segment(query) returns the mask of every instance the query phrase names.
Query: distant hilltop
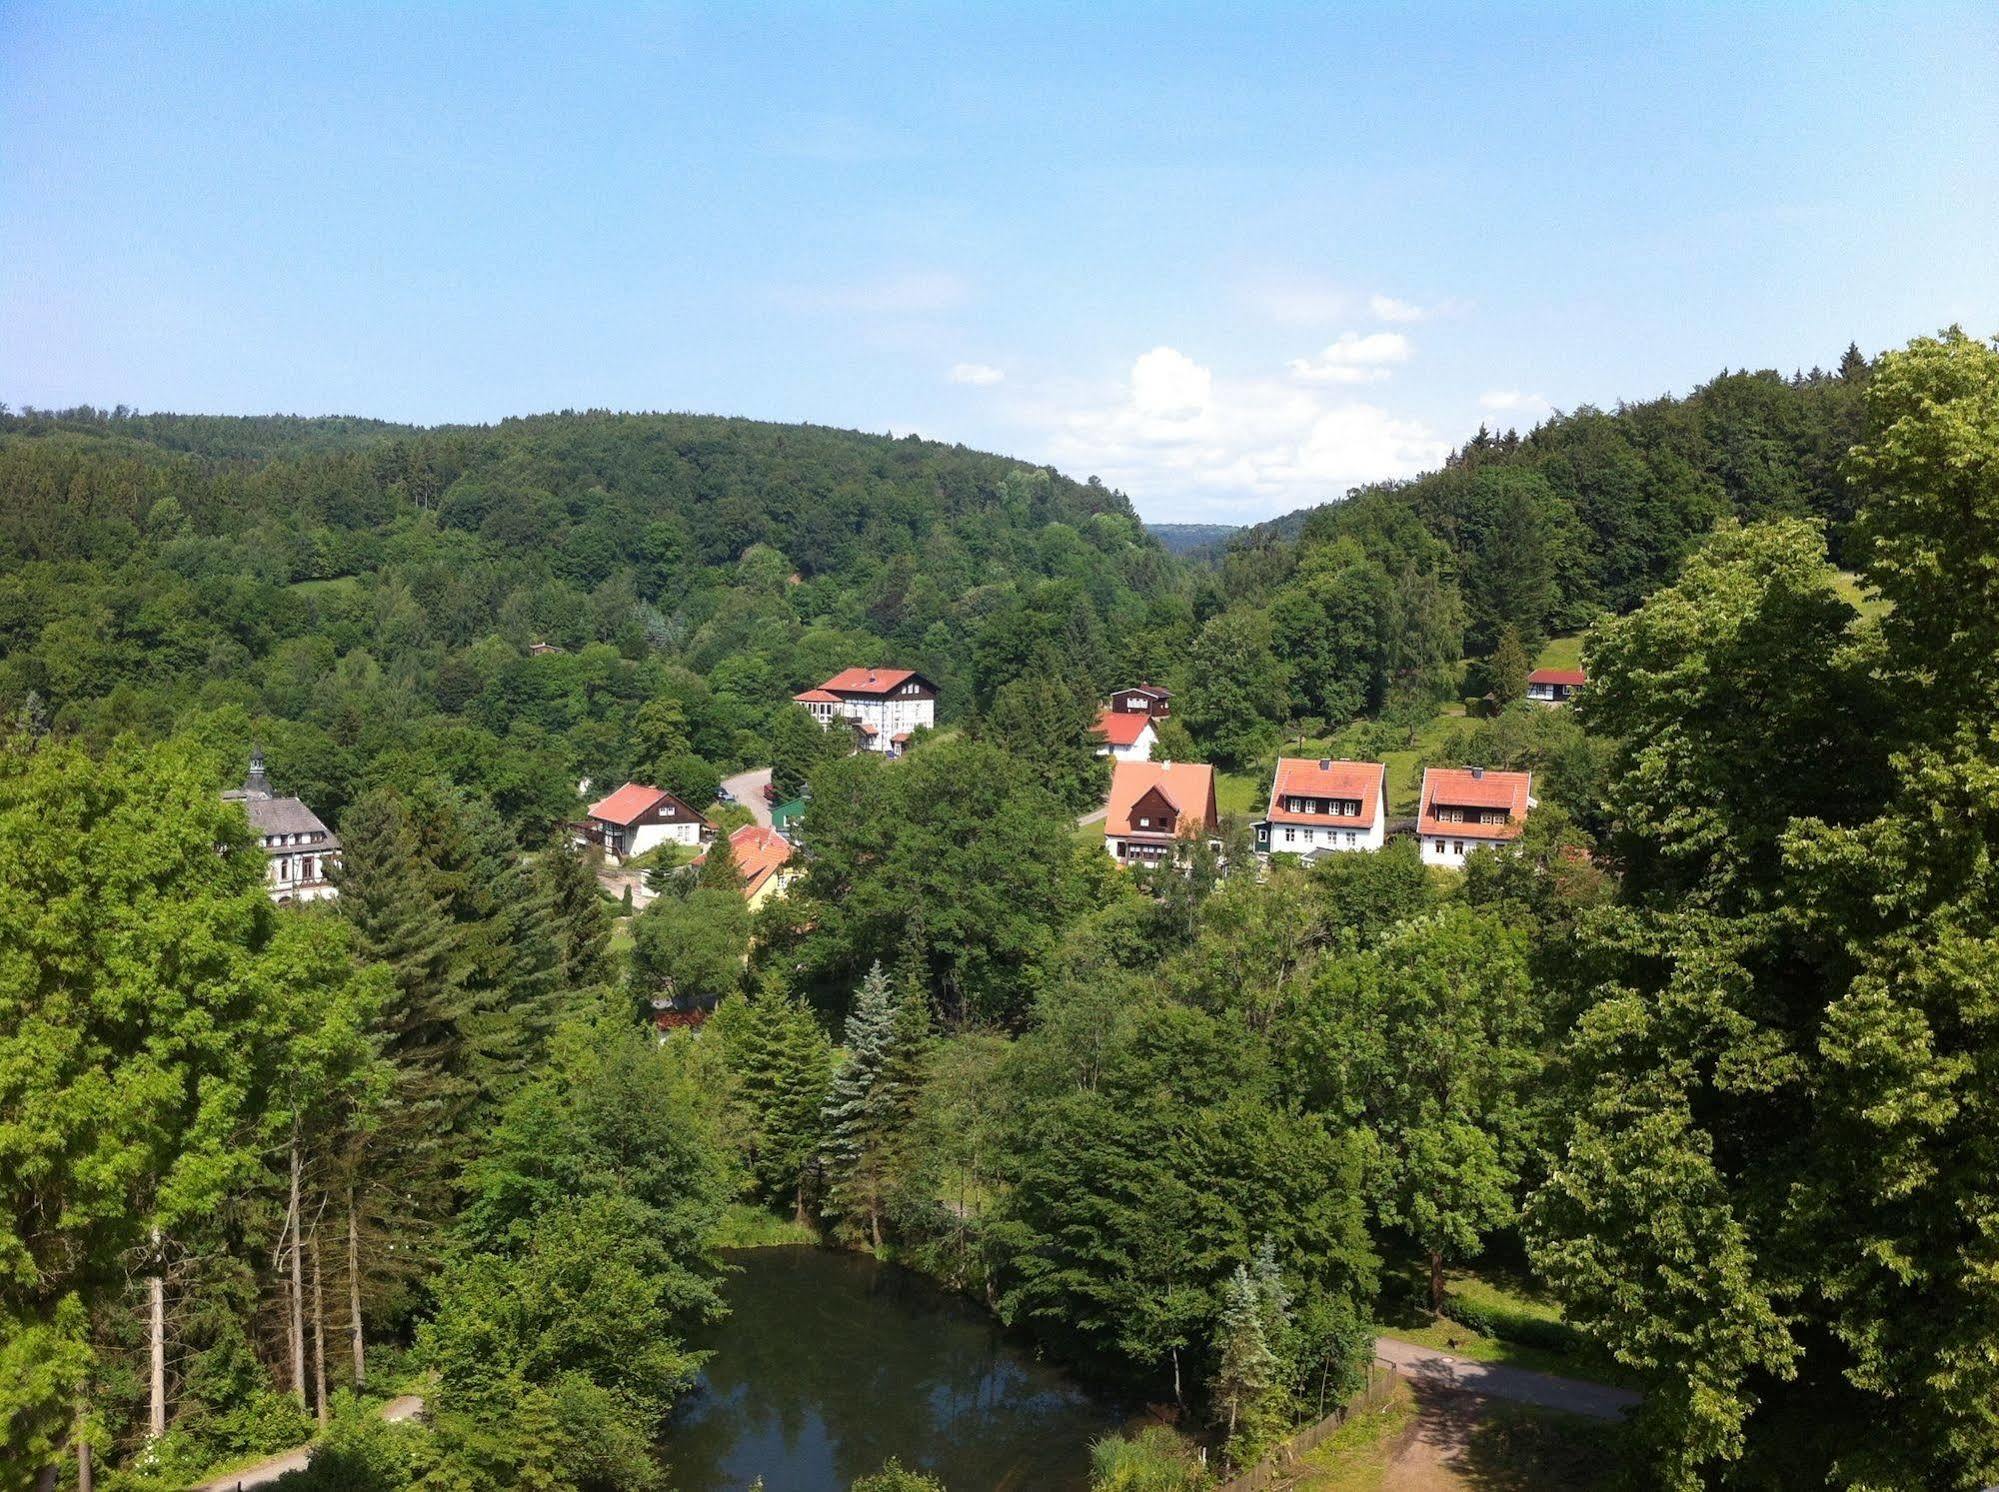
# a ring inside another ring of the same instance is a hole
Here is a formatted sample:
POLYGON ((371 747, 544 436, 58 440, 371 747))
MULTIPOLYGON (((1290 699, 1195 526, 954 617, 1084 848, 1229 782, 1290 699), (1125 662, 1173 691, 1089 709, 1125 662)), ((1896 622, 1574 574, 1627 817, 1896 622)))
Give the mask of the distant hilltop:
POLYGON ((1146 521, 1143 527, 1174 555, 1189 555, 1212 548, 1218 551, 1232 535, 1240 531, 1241 525, 1192 523, 1158 523, 1146 521))

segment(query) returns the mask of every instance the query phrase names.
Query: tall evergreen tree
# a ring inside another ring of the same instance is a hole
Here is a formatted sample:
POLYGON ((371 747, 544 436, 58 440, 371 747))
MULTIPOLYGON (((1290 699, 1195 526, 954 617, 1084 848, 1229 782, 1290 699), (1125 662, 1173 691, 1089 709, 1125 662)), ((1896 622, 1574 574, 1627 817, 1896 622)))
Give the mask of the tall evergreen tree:
POLYGON ((1237 1467, 1252 1463, 1283 1427, 1281 1368, 1266 1332, 1270 1301, 1246 1267, 1240 1264, 1222 1289, 1220 1313, 1215 1326, 1212 1348, 1215 1366, 1206 1385, 1212 1419, 1222 1428, 1228 1457, 1237 1467))
POLYGON ((605 962, 611 931, 611 918, 596 880, 582 856, 560 841, 544 851, 537 861, 538 878, 554 952, 553 977, 558 990, 573 991, 603 982, 607 976, 605 962))
POLYGON ((827 1187, 824 1210, 836 1225, 861 1235, 877 1250, 885 1243, 884 1223, 914 1094, 909 1085, 918 1031, 907 1000, 898 1001, 888 977, 877 962, 864 978, 845 1028, 846 1058, 835 1074, 824 1112, 827 1131, 823 1156, 827 1187))

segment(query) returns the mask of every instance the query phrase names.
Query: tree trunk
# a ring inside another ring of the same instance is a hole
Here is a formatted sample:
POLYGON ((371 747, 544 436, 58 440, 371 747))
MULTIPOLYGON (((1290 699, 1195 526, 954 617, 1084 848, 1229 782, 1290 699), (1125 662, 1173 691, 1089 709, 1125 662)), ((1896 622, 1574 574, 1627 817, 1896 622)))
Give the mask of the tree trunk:
POLYGON ((354 1386, 358 1391, 365 1387, 365 1350, 361 1296, 357 1207, 351 1184, 347 1193, 347 1262, 351 1347, 353 1360, 354 1386))
POLYGON ((148 1279, 150 1372, 148 1438, 155 1440, 164 1435, 167 1421, 166 1406, 164 1336, 165 1320, 164 1289, 164 1261, 161 1235, 156 1228, 152 1235, 154 1253, 153 1272, 148 1279))
POLYGON ((77 1477, 78 1492, 94 1492, 94 1468, 93 1453, 88 1438, 87 1415, 83 1407, 79 1406, 76 1429, 77 1477))
POLYGON ((1176 1344, 1172 1349, 1173 1376, 1174 1382, 1174 1395, 1176 1404, 1184 1409, 1186 1404, 1182 1386, 1179 1350, 1176 1344))
POLYGON ((1445 1290, 1444 1272, 1441 1252, 1432 1250, 1428 1255, 1430 1266, 1430 1287, 1433 1317, 1441 1316, 1445 1290))
POLYGON ((310 1242, 312 1307, 312 1340, 315 1382, 315 1404, 317 1420, 322 1428, 328 1423, 327 1376, 325 1353, 324 1309, 319 1242, 317 1228, 310 1242))
POLYGON ((291 1149, 290 1186, 288 1221, 290 1232, 289 1293, 289 1337, 293 1396, 303 1408, 307 1402, 304 1327, 301 1234, 302 1216, 301 1195, 302 1157, 295 1124, 291 1149))

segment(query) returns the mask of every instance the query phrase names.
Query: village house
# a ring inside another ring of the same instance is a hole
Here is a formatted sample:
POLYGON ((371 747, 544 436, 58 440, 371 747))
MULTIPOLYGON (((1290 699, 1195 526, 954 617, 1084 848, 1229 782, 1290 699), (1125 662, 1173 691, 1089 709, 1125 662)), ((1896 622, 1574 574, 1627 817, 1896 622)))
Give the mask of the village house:
POLYGON ((1219 824, 1213 767, 1204 764, 1119 761, 1114 766, 1105 826, 1106 846, 1112 857, 1125 864, 1150 865, 1172 860, 1176 852, 1204 839, 1219 848, 1219 824))
MULTIPOLYGON (((775 829, 752 824, 739 827, 728 838, 742 881, 742 892, 753 911, 773 896, 781 895, 793 879, 793 845, 775 829)), ((697 867, 704 862, 709 851, 704 850, 694 863, 697 867)))
POLYGON ((1096 749, 1097 756, 1108 756, 1119 762, 1142 762, 1150 760, 1158 739, 1152 716, 1146 713, 1106 708, 1091 730, 1100 739, 1096 749))
POLYGON ((1565 704, 1586 684, 1586 674, 1580 669, 1541 668, 1533 671, 1528 678, 1526 698, 1533 702, 1550 705, 1565 704))
POLYGON ((1475 767, 1459 769, 1427 768, 1424 774, 1417 825, 1423 863, 1460 869, 1471 851, 1512 842, 1521 836, 1528 811, 1537 805, 1530 793, 1531 775, 1525 772, 1494 771, 1475 767))
POLYGON ((896 669, 848 668, 815 688, 793 696, 828 730, 840 724, 854 732, 860 747, 894 757, 901 755, 915 729, 935 726, 936 686, 915 671, 896 669))
POLYGON ((1143 682, 1138 686, 1114 691, 1110 697, 1108 710, 1118 713, 1138 713, 1162 720, 1171 716, 1170 691, 1143 682))
POLYGON ((629 783, 590 806, 575 839, 579 845, 597 845, 611 861, 622 863, 667 842, 693 846, 714 835, 713 824, 670 792, 643 784, 629 783))
POLYGON ((267 895, 277 904, 335 899, 338 895, 332 876, 340 861, 339 841, 306 805, 296 797, 278 797, 271 791, 262 752, 252 750, 247 778, 241 788, 223 791, 223 801, 242 803, 251 829, 264 853, 267 895))
POLYGON ((1266 817, 1255 825, 1256 847, 1260 854, 1286 853, 1313 858, 1324 854, 1380 850, 1386 838, 1385 766, 1378 763, 1280 757, 1274 771, 1266 817))

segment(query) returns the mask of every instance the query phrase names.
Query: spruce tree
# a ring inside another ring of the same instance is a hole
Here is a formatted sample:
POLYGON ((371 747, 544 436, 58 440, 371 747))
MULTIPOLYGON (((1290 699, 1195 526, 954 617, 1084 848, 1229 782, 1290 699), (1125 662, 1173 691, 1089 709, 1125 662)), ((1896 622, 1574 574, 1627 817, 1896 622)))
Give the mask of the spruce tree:
POLYGON ((604 981, 604 961, 610 938, 610 919, 595 878, 584 859, 565 843, 554 844, 539 857, 536 871, 554 953, 553 977, 558 990, 575 991, 604 981))
POLYGON ((800 1222, 806 1218, 806 1203, 824 1131, 824 1114, 832 1073, 832 1048, 813 1014, 801 1001, 779 989, 768 989, 742 1005, 731 1028, 729 1062, 737 1077, 736 1097, 748 1135, 747 1162, 759 1193, 768 1201, 788 1200, 800 1222))
POLYGON ((1228 1456, 1238 1466, 1251 1463, 1282 1427, 1280 1366, 1265 1331, 1267 1299, 1246 1267, 1240 1264, 1224 1288, 1214 1339, 1215 1368, 1208 1386, 1211 1416, 1224 1430, 1228 1456))
POLYGON ((699 889, 715 889, 742 892, 743 877, 735 856, 730 835, 718 832, 715 839, 711 842, 700 864, 696 884, 699 889))
POLYGON ((862 1233, 877 1250, 883 1243, 883 1223, 898 1133, 903 1121, 902 1060, 897 1044, 907 1028, 907 1017, 901 1018, 890 981, 877 961, 864 979, 845 1027, 846 1059, 835 1074, 824 1112, 827 1137, 822 1158, 827 1180, 826 1215, 839 1226, 862 1233))

